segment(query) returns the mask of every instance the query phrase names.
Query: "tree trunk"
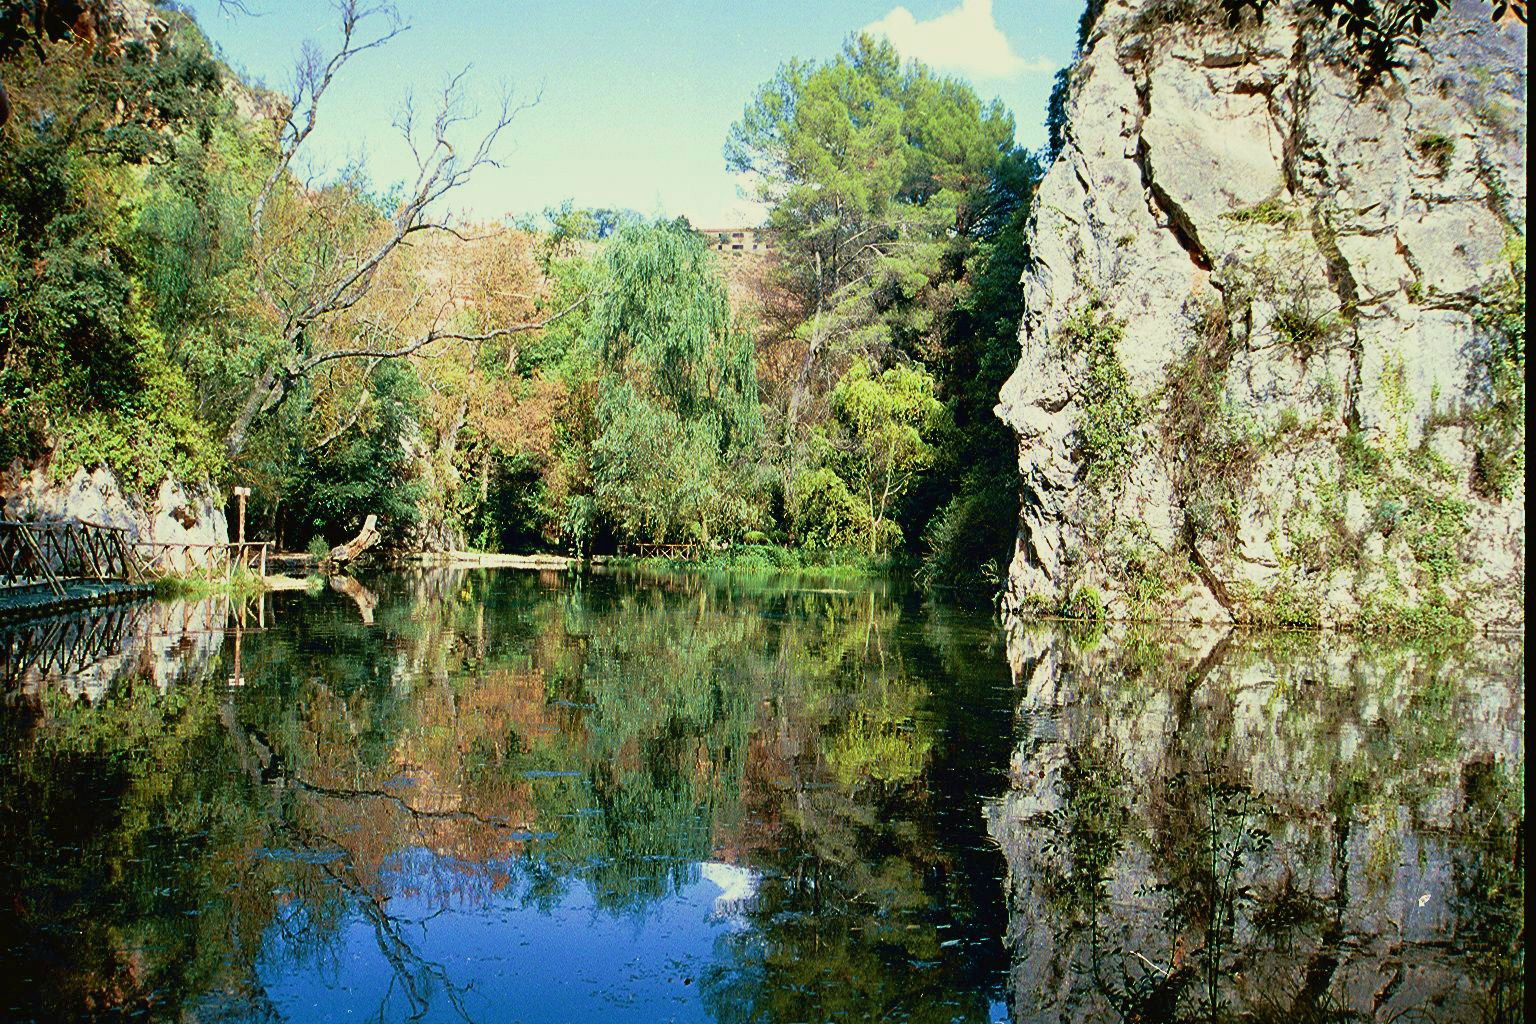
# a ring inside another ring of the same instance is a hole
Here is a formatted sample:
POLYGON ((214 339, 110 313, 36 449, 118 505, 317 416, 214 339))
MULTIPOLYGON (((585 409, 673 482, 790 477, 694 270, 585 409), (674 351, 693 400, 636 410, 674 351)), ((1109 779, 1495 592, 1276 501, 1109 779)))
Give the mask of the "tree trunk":
POLYGON ((225 443, 227 454, 232 458, 239 456, 247 443, 251 426, 266 404, 274 389, 278 384, 278 369, 272 368, 265 372, 252 387, 240 410, 226 435, 225 443))
POLYGON ((870 520, 869 531, 869 554, 872 559, 875 555, 878 530, 878 519, 875 512, 875 503, 872 489, 868 489, 867 494, 870 520))
POLYGON ((377 596, 369 589, 351 577, 335 576, 329 580, 329 588, 347 596, 356 604, 362 621, 366 625, 373 625, 374 621, 373 613, 378 601, 377 596))
POLYGON ((440 456, 450 464, 457 447, 458 436, 466 421, 469 405, 469 400, 467 395, 461 397, 451 423, 444 433, 440 441, 439 450, 440 456))
POLYGON ((376 526, 376 516, 371 514, 366 519, 358 535, 348 542, 332 548, 322 568, 322 573, 328 577, 344 574, 348 566, 364 552, 379 542, 381 535, 376 526))

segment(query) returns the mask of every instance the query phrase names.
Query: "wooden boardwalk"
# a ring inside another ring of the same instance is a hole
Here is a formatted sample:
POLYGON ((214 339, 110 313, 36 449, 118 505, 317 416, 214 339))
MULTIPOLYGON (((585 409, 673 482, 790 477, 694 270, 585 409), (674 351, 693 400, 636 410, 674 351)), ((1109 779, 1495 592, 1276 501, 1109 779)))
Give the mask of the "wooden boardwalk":
POLYGON ((0 519, 0 615, 5 607, 27 608, 92 601, 113 593, 148 591, 157 578, 197 576, 215 580, 243 571, 265 577, 270 542, 205 543, 135 540, 122 528, 80 520, 22 521, 0 519))
POLYGON ((126 531, 119 528, 73 520, 28 522, 0 520, 0 618, 21 617, 139 597, 153 590, 152 583, 143 570, 126 531))
POLYGON ((227 579, 239 570, 265 577, 270 542, 245 542, 221 544, 133 540, 123 528, 79 520, 35 521, 0 520, 0 618, 26 616, 143 596, 152 591, 156 578, 198 576, 212 580, 227 579))
POLYGON ((63 584, 61 593, 42 587, 19 587, 0 590, 0 620, 27 617, 142 598, 154 592, 153 584, 141 582, 72 580, 63 584))

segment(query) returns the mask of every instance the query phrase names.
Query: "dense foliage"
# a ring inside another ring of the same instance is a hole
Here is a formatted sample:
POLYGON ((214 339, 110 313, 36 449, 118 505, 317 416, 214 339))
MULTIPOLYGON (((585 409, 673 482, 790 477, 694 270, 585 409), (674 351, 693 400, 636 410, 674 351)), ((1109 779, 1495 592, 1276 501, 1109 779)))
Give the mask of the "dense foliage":
MULTIPOLYGON (((1424 32, 1427 25, 1452 5, 1452 0, 1305 0, 1304 5, 1341 31, 1358 58, 1362 84, 1373 84, 1384 74, 1403 64, 1397 54, 1403 47, 1412 45, 1424 32)), ((1225 20, 1230 27, 1239 26, 1247 13, 1260 22, 1274 0, 1219 0, 1225 20)), ((1488 0, 1493 21, 1512 16, 1523 23, 1527 17, 1526 0, 1488 0)))
POLYGON ((171 304, 174 281, 156 265, 155 227, 172 217, 171 203, 197 204, 214 173, 220 119, 227 114, 219 72, 201 39, 190 33, 157 50, 131 41, 114 52, 43 39, 15 51, 4 66, 13 115, 0 146, 0 461, 38 458, 50 442, 62 445, 65 461, 112 463, 133 483, 153 484, 163 472, 205 477, 219 465, 205 428, 190 411, 190 381, 171 357, 176 325, 155 314, 171 304))
POLYGON ((597 432, 591 453, 596 507, 626 536, 657 540, 685 538, 707 544, 716 538, 738 539, 762 519, 762 491, 755 463, 761 425, 752 339, 734 320, 724 288, 702 240, 683 224, 623 229, 604 255, 605 287, 594 306, 588 336, 600 369, 597 432))
POLYGON ((1017 512, 1010 439, 990 411, 1015 360, 1024 223, 1040 165, 1015 144, 1013 118, 997 103, 983 103, 969 86, 900 59, 889 44, 857 35, 829 62, 790 61, 759 91, 731 132, 725 155, 733 168, 755 174, 780 251, 766 312, 765 359, 776 371, 764 379, 765 413, 793 534, 802 544, 861 534, 876 547, 900 546, 925 556, 924 580, 981 594, 985 564, 994 572, 1007 558, 1017 512), (872 379, 928 388, 944 409, 928 419, 928 451, 896 489, 870 496, 870 474, 847 456, 849 396, 861 364, 872 379), (859 515, 831 481, 829 471, 862 499, 859 515))
MULTIPOLYGON (((48 466, 56 479, 105 465, 132 491, 152 492, 163 479, 252 487, 251 528, 290 547, 341 539, 373 512, 394 544, 600 551, 641 543, 689 544, 704 558, 727 544, 777 544, 822 552, 814 561, 926 556, 925 580, 985 595, 1007 556, 1016 512, 1009 437, 990 410, 1013 361, 1025 219, 1039 164, 1015 145, 1012 116, 962 83, 900 59, 890 44, 855 35, 830 61, 790 61, 752 99, 725 146, 729 166, 754 172, 768 207, 775 255, 733 263, 712 252, 685 221, 651 223, 631 211, 553 207, 540 218, 444 233, 433 205, 487 159, 493 135, 469 156, 440 130, 412 136, 424 176, 381 190, 359 166, 307 183, 289 171, 328 81, 311 74, 287 100, 245 86, 219 63, 191 17, 166 8, 154 37, 41 35, 0 54, 13 116, 0 141, 0 456, 48 466)), ((336 67, 393 35, 345 6, 336 67)))

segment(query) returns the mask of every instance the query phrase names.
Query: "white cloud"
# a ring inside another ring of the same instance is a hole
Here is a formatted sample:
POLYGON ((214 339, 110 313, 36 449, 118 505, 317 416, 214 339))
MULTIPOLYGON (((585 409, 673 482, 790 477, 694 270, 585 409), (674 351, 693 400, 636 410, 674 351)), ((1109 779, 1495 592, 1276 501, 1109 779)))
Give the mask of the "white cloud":
POLYGON ((903 56, 916 59, 940 69, 959 73, 972 78, 1006 80, 1033 73, 1053 73, 1058 65, 1048 60, 1028 60, 1018 55, 996 23, 991 0, 961 0, 960 6, 921 22, 905 7, 897 6, 882 18, 864 27, 863 32, 887 38, 903 56))

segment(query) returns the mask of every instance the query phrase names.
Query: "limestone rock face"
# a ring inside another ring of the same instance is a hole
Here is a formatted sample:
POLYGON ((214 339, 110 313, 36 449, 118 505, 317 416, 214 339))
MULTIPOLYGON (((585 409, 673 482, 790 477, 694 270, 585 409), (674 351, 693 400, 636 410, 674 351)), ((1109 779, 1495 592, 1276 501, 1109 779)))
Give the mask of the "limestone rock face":
POLYGON ((1017 432, 1023 503, 1006 604, 1056 607, 1090 587, 1113 616, 1335 625, 1437 615, 1510 630, 1524 626, 1524 446, 1523 393, 1499 409, 1497 312, 1524 311, 1510 283, 1524 269, 1526 28, 1489 22, 1487 4, 1460 0, 1399 54, 1405 66, 1364 87, 1358 59, 1336 30, 1291 3, 1274 3, 1263 23, 1227 28, 1214 1, 1109 0, 1072 71, 1065 145, 1041 183, 1032 220, 1019 367, 1001 393, 998 414, 1017 432), (1080 335, 1083 311, 1120 329, 1113 353, 1136 408, 1116 473, 1094 473, 1090 429, 1104 378, 1080 335))
POLYGON ((127 529, 132 540, 182 544, 221 544, 229 542, 229 528, 220 496, 211 488, 190 488, 168 477, 161 484, 153 498, 125 495, 111 471, 101 467, 89 472, 80 467, 65 483, 54 482, 42 467, 26 467, 19 460, 0 474, 0 504, 6 518, 29 520, 77 519, 127 529))

